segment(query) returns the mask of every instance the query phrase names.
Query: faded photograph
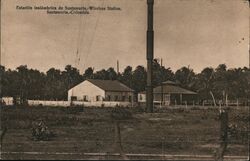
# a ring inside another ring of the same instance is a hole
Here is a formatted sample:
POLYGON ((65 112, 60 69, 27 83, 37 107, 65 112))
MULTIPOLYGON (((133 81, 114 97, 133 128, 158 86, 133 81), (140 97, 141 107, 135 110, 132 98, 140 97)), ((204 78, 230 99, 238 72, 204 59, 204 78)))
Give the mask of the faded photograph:
POLYGON ((245 161, 249 160, 250 57, 249 42, 249 1, 245 0, 60 0, 0 0, 1 15, 0 68, 0 131, 1 139, 0 158, 10 160, 168 160, 245 161))

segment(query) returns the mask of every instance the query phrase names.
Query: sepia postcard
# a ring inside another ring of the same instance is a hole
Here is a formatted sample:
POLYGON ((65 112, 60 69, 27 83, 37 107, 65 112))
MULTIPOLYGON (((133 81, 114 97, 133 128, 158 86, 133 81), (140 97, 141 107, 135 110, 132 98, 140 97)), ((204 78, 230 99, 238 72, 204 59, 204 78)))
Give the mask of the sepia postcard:
POLYGON ((0 82, 0 132, 1 138, 0 159, 7 160, 132 160, 241 161, 249 161, 250 117, 249 112, 250 99, 249 0, 243 0, 0 0, 0 82))

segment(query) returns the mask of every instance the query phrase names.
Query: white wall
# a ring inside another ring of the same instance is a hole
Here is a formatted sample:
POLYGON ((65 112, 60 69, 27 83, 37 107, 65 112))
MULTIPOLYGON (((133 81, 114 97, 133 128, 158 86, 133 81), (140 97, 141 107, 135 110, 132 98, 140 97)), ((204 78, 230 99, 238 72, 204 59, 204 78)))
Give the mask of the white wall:
POLYGON ((115 106, 124 107, 131 107, 133 106, 132 103, 128 102, 121 102, 107 101, 91 102, 75 101, 73 101, 72 104, 75 105, 82 105, 86 107, 93 107, 91 106, 96 107, 117 107, 115 106))
POLYGON ((1 100, 1 102, 5 103, 5 105, 13 105, 14 104, 14 100, 13 97, 2 97, 1 100))
POLYGON ((74 105, 78 105, 86 107, 112 107, 121 106, 126 107, 130 107, 133 105, 129 102, 112 102, 106 101, 92 102, 74 101, 73 102, 67 101, 53 101, 35 100, 28 100, 28 105, 33 106, 37 106, 41 105, 46 106, 63 107, 67 107, 71 106, 71 102, 73 106, 74 105))
POLYGON ((92 102, 95 101, 96 101, 96 96, 101 96, 103 99, 105 96, 105 91, 98 87, 93 84, 87 80, 85 80, 85 81, 79 84, 72 88, 68 91, 68 101, 71 101, 71 97, 74 96, 76 96, 78 101, 83 101, 84 95, 87 95, 88 97, 88 101, 92 102))
MULTIPOLYGON (((163 104, 166 105, 170 105, 170 95, 168 94, 164 94, 163 100, 163 104)), ((146 94, 139 93, 138 96, 138 102, 142 103, 145 102, 146 102, 146 94)), ((154 101, 152 102, 157 103, 161 103, 161 99, 158 99, 160 98, 162 98, 158 96, 159 98, 157 99, 157 94, 154 94, 154 101)))
POLYGON ((68 101, 51 101, 37 100, 28 100, 28 105, 33 106, 43 105, 44 106, 58 106, 65 107, 70 106, 70 102, 68 101))

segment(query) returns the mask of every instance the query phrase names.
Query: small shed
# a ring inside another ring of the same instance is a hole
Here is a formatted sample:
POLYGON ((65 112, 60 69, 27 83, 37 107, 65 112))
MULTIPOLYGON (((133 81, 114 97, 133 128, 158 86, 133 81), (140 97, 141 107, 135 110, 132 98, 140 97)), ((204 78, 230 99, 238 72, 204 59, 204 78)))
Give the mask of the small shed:
MULTIPOLYGON (((185 89, 181 87, 176 83, 171 81, 167 81, 165 82, 164 82, 160 85, 156 87, 153 89, 154 99, 154 103, 160 103, 164 105, 189 103, 187 104, 194 103, 192 102, 197 99, 196 98, 197 93, 190 90, 185 89)), ((138 93, 138 102, 146 102, 146 91, 145 91, 138 93)))

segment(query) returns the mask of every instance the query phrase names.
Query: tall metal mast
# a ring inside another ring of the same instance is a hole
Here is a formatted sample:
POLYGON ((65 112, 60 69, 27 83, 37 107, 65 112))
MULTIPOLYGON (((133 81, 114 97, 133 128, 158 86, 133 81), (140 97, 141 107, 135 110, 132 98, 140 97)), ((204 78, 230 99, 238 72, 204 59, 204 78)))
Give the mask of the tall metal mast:
POLYGON ((146 111, 152 113, 153 111, 153 96, 152 79, 152 68, 154 53, 154 39, 153 22, 153 10, 154 0, 147 0, 147 7, 148 5, 147 16, 148 16, 147 19, 148 26, 147 33, 147 79, 146 96, 146 111))

